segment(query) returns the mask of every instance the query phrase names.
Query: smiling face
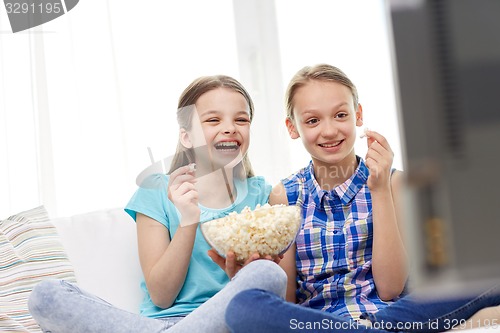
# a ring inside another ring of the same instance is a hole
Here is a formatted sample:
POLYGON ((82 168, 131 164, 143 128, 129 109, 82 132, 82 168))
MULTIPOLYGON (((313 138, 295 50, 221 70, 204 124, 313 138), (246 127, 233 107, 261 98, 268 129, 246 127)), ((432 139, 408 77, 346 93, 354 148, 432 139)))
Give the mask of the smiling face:
POLYGON ((209 168, 233 167, 238 164, 246 153, 248 149, 250 141, 250 122, 249 107, 247 101, 240 93, 227 88, 218 88, 209 91, 201 95, 195 103, 196 111, 193 117, 191 129, 181 134, 181 140, 186 147, 205 147, 208 149, 196 149, 196 155, 195 157, 198 167, 211 167, 209 168))
POLYGON ((287 126, 291 137, 295 139, 300 137, 304 146, 311 156, 315 167, 324 166, 348 166, 355 162, 354 144, 356 137, 356 126, 362 126, 362 110, 360 105, 355 111, 353 95, 350 89, 344 85, 333 81, 310 80, 304 85, 297 89, 293 97, 293 120, 287 118, 287 126))

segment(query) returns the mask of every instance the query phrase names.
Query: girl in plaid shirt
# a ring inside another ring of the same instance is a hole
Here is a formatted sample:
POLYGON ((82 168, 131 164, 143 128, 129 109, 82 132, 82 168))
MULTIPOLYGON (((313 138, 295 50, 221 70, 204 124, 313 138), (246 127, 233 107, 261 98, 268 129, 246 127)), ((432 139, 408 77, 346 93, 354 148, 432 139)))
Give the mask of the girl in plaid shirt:
POLYGON ((294 139, 300 138, 313 159, 308 166, 286 179, 273 190, 271 201, 293 205, 298 204, 303 208, 304 222, 296 242, 296 249, 292 249, 284 258, 282 266, 288 272, 290 284, 287 298, 294 303, 296 299, 303 305, 345 316, 356 318, 363 312, 377 310, 402 293, 407 277, 407 260, 396 212, 402 173, 396 171, 391 173, 393 153, 386 139, 378 132, 368 131, 368 150, 365 161, 355 154, 353 147, 356 137, 356 127, 363 124, 362 108, 358 101, 356 88, 343 73, 327 66, 319 66, 315 69, 306 69, 293 78, 287 93, 287 126, 290 136, 294 139))
MULTIPOLYGON (((363 111, 358 99, 356 87, 342 71, 329 64, 303 68, 292 79, 288 87, 286 98, 287 113, 286 126, 292 139, 300 138, 312 160, 309 165, 284 180, 273 189, 270 198, 272 204, 300 205, 303 209, 303 224, 293 247, 289 249, 280 263, 288 275, 287 302, 270 293, 259 290, 244 291, 233 299, 226 313, 226 320, 233 332, 271 332, 340 330, 344 332, 379 331, 444 331, 465 320, 477 323, 477 319, 470 319, 479 309, 500 305, 500 288, 495 287, 480 296, 461 296, 454 300, 435 302, 418 300, 412 296, 400 297, 404 290, 408 275, 408 262, 398 217, 402 173, 391 169, 393 153, 385 137, 374 131, 366 131, 368 151, 364 160, 355 154, 356 126, 363 126, 363 111)), ((500 308, 489 308, 495 310, 500 325, 500 308)), ((488 312, 487 317, 495 317, 495 313, 488 312)))

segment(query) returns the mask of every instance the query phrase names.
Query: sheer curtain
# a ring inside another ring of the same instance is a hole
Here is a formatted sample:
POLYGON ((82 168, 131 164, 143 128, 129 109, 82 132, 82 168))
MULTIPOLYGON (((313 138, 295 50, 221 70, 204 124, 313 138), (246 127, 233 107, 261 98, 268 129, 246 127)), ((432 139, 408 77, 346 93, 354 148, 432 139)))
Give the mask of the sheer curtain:
POLYGON ((389 136, 395 150, 399 150, 388 44, 383 1, 362 0, 350 1, 315 0, 310 2, 288 0, 146 1, 141 3, 115 0, 84 0, 67 14, 29 31, 11 34, 5 11, 0 10, 0 184, 0 217, 44 203, 52 216, 63 216, 110 207, 123 206, 136 188, 136 177, 153 162, 172 155, 177 142, 177 125, 175 117, 177 98, 188 83, 198 76, 222 73, 236 77, 248 88, 257 106, 252 132, 250 156, 256 172, 274 183, 307 163, 308 158, 300 144, 289 139, 284 126, 283 92, 285 86, 293 73, 303 66, 326 61, 343 68, 358 86, 366 117, 383 121, 384 128, 393 130, 389 136))
POLYGON ((39 204, 45 204, 53 216, 64 215, 124 205, 136 188, 135 180, 138 174, 151 163, 148 146, 156 160, 174 153, 177 137, 177 127, 175 116, 177 98, 188 83, 197 76, 220 73, 239 77, 231 0, 208 3, 204 1, 188 1, 178 2, 150 1, 144 11, 138 10, 136 2, 86 0, 81 2, 68 14, 25 33, 10 34, 6 15, 2 17, 2 113, 2 156, 6 156, 0 173, 2 199, 0 207, 2 215, 39 204))

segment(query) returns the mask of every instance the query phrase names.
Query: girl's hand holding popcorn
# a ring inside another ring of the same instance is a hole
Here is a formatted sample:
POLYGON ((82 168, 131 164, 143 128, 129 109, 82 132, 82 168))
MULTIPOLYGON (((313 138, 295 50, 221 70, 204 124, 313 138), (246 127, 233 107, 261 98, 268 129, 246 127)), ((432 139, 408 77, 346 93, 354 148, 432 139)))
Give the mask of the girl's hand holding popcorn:
POLYGON ((390 175, 394 154, 386 138, 377 132, 369 130, 365 130, 365 134, 367 138, 368 151, 365 159, 366 165, 370 172, 367 182, 369 189, 374 192, 381 190, 385 190, 390 188, 390 175))
POLYGON ((168 197, 174 204, 181 214, 181 226, 184 226, 198 223, 200 219, 200 209, 198 205, 198 192, 195 186, 196 181, 195 174, 195 169, 191 163, 190 165, 184 166, 177 169, 171 173, 168 186, 168 197))

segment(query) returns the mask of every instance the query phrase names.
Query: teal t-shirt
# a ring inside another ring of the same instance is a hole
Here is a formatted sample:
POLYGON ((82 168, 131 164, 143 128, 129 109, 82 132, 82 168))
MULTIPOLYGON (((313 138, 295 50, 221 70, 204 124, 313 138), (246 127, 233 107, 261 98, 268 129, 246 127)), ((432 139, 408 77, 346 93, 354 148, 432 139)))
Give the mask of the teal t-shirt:
MULTIPOLYGON (((198 225, 193 251, 184 284, 172 306, 166 309, 159 308, 152 302, 144 280, 140 285, 145 292, 145 296, 141 305, 140 311, 142 315, 154 318, 187 315, 222 289, 229 280, 226 273, 206 255, 210 247, 205 240, 198 225)), ((180 223, 180 213, 168 198, 167 190, 169 175, 155 174, 148 177, 136 191, 124 209, 135 221, 138 213, 151 217, 165 226, 169 231, 171 239, 173 238, 180 223)), ((242 180, 235 180, 235 186, 237 190, 237 197, 234 203, 228 207, 221 209, 212 209, 200 205, 201 212, 200 217, 201 223, 225 216, 234 211, 239 212, 245 207, 255 208, 257 204, 263 205, 268 202, 271 186, 261 177, 253 177, 242 180)))

